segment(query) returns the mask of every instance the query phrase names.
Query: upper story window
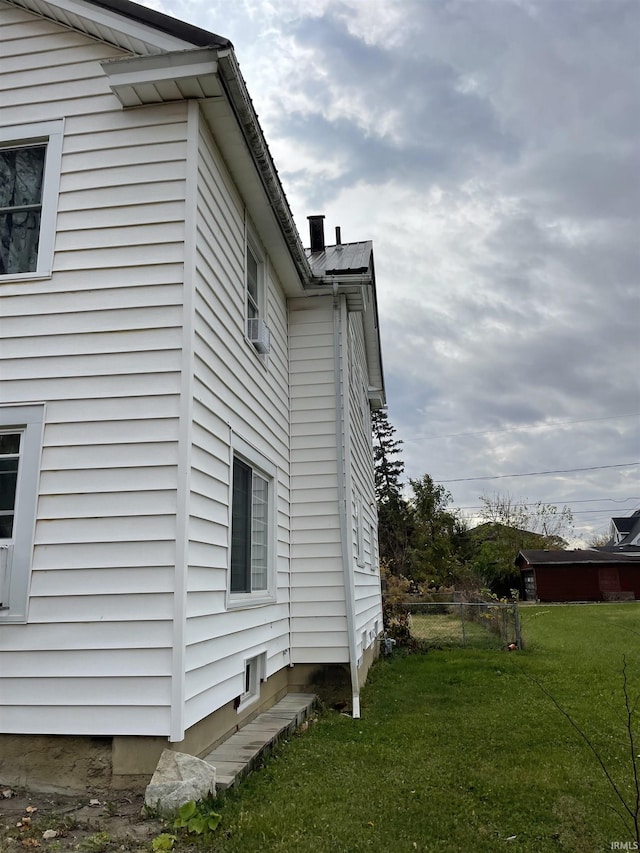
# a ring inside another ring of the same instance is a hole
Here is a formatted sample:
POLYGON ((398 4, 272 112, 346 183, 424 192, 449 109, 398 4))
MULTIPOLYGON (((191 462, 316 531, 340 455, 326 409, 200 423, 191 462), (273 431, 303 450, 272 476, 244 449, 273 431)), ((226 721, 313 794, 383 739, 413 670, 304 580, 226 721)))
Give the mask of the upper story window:
POLYGON ((58 121, 0 128, 0 280, 4 278, 16 279, 49 276, 52 268, 62 143, 63 121, 58 121))
POLYGON ((247 300, 246 315, 248 319, 256 318, 261 316, 261 308, 263 285, 263 265, 258 259, 251 245, 247 242, 246 251, 246 286, 247 300))
POLYGON ((44 415, 44 405, 0 406, 0 622, 26 622, 26 608, 32 557, 44 415))
POLYGON ((259 354, 267 354, 270 349, 270 333, 265 321, 266 309, 266 279, 265 264, 254 241, 248 236, 246 242, 246 257, 245 261, 246 277, 246 332, 248 339, 259 354))

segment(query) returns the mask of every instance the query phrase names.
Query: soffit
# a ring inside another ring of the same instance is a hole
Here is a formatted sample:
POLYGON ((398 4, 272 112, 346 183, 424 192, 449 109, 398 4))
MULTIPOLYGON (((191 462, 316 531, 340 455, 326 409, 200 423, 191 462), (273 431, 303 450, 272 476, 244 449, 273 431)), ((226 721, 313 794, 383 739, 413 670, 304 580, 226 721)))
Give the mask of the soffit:
MULTIPOLYGON (((162 31, 152 24, 128 17, 120 11, 80 0, 7 0, 8 4, 21 8, 66 27, 81 32, 90 37, 113 45, 135 55, 147 55, 166 50, 176 50, 193 47, 193 42, 167 31, 162 31)), ((134 4, 130 4, 131 8, 144 8, 134 4)), ((168 21, 173 21, 167 16, 160 16, 168 21)))

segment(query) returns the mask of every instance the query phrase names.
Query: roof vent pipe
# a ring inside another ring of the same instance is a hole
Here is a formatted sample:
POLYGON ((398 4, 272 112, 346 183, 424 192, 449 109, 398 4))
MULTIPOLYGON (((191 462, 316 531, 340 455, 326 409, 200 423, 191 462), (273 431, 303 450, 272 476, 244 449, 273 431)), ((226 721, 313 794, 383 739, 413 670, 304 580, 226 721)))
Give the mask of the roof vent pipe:
POLYGON ((341 245, 341 228, 340 226, 336 226, 335 230, 336 240, 336 245, 341 245))
POLYGON ((321 252, 325 251, 324 226, 323 221, 325 217, 324 215, 313 215, 307 217, 309 221, 310 235, 310 243, 311 253, 321 252))

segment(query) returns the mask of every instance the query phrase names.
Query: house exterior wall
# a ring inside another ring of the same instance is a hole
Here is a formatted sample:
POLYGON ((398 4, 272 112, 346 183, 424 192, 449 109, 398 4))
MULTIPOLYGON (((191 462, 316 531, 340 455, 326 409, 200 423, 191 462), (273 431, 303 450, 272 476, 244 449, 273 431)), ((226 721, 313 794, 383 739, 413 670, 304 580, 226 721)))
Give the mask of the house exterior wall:
POLYGON ((291 397, 291 621, 292 663, 345 663, 349 660, 338 488, 338 478, 333 298, 328 296, 289 300, 290 393, 291 397))
POLYGON ((355 625, 358 661, 361 665, 366 650, 372 646, 382 628, 381 594, 377 542, 377 512, 375 494, 372 438, 368 392, 367 369, 362 318, 360 313, 352 312, 348 316, 350 461, 352 490, 352 560, 354 576, 355 608, 355 625))
MULTIPOLYGON (((187 727, 243 693, 246 659, 266 652, 266 678, 289 664, 289 486, 288 435, 289 410, 287 316, 285 297, 270 265, 267 252, 260 246, 266 285, 265 312, 271 335, 270 354, 261 357, 246 338, 245 234, 251 223, 207 127, 200 121, 198 137, 198 178, 194 313, 194 370, 189 505, 188 569, 186 641, 185 723, 187 727), (274 491, 276 503, 275 601, 259 606, 227 607, 232 450, 237 439, 245 441, 276 468, 274 491)), ((257 243, 260 237, 253 231, 252 238, 257 243)))
MULTIPOLYGON (((266 684, 254 706, 271 701, 289 682, 285 668, 292 664, 346 664, 354 646, 361 669, 367 669, 381 621, 364 342, 361 318, 348 314, 341 296, 338 329, 332 295, 287 299, 262 240, 238 191, 195 100, 124 110, 111 90, 100 63, 125 52, 0 2, 0 127, 64 120, 52 276, 0 279, 2 302, 0 408, 40 405, 44 415, 26 624, 8 624, 0 611, 0 732, 6 734, 107 735, 123 745, 139 735, 155 741, 196 742, 194 731, 219 731, 211 715, 220 710, 226 724, 245 689, 246 660, 262 656, 266 684), (233 600, 228 596, 233 450, 259 458, 273 475, 273 582, 266 600, 233 600), (271 352, 261 357, 246 337, 245 245, 249 238, 259 253, 265 282, 262 312, 271 333, 271 352), (338 471, 343 472, 348 541, 343 549, 338 471), (347 596, 355 611, 353 624, 347 617, 347 596)), ((235 719, 241 721, 251 710, 245 705, 235 719)))
POLYGON ((64 118, 64 131, 53 272, 52 278, 0 282, 2 355, 1 403, 45 402, 45 415, 27 624, 1 624, 0 731, 57 734, 166 734, 169 726, 174 570, 176 555, 176 468, 178 460, 183 287, 183 253, 187 122, 184 104, 123 112, 107 86, 99 62, 123 54, 115 49, 0 2, 0 31, 3 42, 0 64, 1 125, 16 125, 64 118))
POLYGON ((363 327, 361 314, 347 312, 345 298, 339 298, 336 330, 332 295, 290 301, 292 489, 292 662, 297 663, 345 663, 349 661, 347 606, 354 610, 355 653, 359 667, 382 627, 379 569, 377 555, 377 520, 363 327), (341 448, 346 508, 346 546, 343 554, 340 512, 338 444, 341 448), (342 384, 338 390, 341 425, 336 435, 336 355, 342 384), (347 595, 353 595, 353 601, 347 605, 347 595), (338 353, 333 346, 337 334, 338 353))

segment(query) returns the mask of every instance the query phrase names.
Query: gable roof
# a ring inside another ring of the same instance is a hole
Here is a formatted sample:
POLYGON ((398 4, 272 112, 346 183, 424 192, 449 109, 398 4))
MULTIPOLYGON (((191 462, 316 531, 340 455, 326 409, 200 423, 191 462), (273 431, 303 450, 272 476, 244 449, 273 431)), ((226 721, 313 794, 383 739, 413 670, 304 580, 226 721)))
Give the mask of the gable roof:
POLYGON ((102 64, 112 90, 125 108, 180 100, 199 99, 205 118, 215 130, 216 140, 262 238, 270 248, 270 255, 286 293, 298 296, 307 285, 312 275, 295 222, 231 43, 225 38, 127 0, 6 0, 11 4, 124 50, 127 55, 102 64))
POLYGON ((200 47, 218 47, 233 48, 232 43, 227 39, 214 33, 210 32, 129 0, 85 0, 90 4, 119 14, 133 21, 147 25, 154 29, 200 47))
POLYGON ((611 544, 618 546, 627 546, 633 544, 640 536, 640 510, 636 510, 631 516, 623 517, 616 517, 612 518, 612 526, 615 532, 614 536, 615 541, 611 544), (620 538, 615 537, 616 532, 620 538))
POLYGON ((360 301, 355 310, 364 310, 367 328, 365 334, 372 405, 384 405, 384 390, 371 243, 352 244, 340 262, 338 250, 330 267, 313 269, 301 240, 287 199, 239 66, 232 43, 227 39, 128 0, 6 0, 6 2, 120 48, 128 54, 122 58, 103 62, 102 66, 112 90, 125 108, 193 98, 199 99, 203 115, 215 131, 216 141, 260 234, 265 242, 286 294, 290 296, 316 292, 327 283, 327 276, 343 275, 345 288, 352 292, 349 298, 360 301), (358 274, 368 276, 368 282, 349 277, 358 274))

